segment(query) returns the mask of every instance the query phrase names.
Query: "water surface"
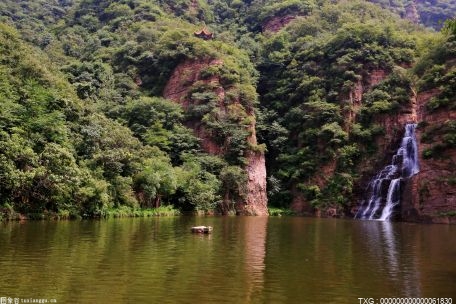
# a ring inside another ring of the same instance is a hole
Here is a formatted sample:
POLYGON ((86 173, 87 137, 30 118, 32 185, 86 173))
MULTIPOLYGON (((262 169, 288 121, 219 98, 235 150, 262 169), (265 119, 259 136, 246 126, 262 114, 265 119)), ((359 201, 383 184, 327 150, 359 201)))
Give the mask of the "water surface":
POLYGON ((56 299, 59 303, 358 303, 360 297, 452 297, 456 303, 456 227, 444 225, 425 225, 371 221, 340 220, 291 217, 276 218, 254 217, 174 217, 170 218, 122 219, 96 221, 18 222, 0 224, 0 297, 41 298, 56 299), (191 225, 213 225, 213 235, 194 235, 189 232, 191 225))

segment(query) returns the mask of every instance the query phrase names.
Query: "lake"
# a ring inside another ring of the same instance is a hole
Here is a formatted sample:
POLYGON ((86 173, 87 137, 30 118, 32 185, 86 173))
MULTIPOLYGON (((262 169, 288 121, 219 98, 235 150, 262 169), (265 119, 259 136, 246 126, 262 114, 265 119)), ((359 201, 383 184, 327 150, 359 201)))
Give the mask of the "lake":
POLYGON ((54 299, 59 303, 361 303, 357 298, 406 297, 451 297, 456 304, 456 226, 365 221, 292 217, 181 217, 71 221, 40 221, 0 223, 0 297, 54 299), (190 234, 190 226, 209 225, 215 227, 212 235, 190 234))

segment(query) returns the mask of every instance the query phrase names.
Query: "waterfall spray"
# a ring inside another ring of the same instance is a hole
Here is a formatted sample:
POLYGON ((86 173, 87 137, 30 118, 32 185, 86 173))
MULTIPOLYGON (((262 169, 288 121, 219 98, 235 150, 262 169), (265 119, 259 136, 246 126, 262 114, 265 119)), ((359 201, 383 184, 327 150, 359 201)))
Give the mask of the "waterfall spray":
POLYGON ((391 164, 384 167, 371 181, 368 186, 369 197, 363 202, 355 217, 361 219, 375 219, 384 221, 389 220, 393 213, 395 207, 400 204, 401 190, 401 181, 409 178, 419 172, 418 155, 418 150, 415 133, 416 124, 407 124, 405 127, 405 133, 400 146, 393 158, 391 164))

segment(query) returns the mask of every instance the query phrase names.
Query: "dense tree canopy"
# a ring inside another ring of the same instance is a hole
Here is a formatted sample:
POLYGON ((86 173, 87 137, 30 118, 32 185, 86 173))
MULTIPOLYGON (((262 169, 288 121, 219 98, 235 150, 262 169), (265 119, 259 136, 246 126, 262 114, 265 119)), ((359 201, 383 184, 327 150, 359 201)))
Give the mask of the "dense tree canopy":
MULTIPOLYGON (((293 195, 302 195, 315 207, 348 207, 359 178, 366 172, 359 165, 377 157, 378 137, 386 132, 378 124, 379 118, 406 110, 415 91, 439 87, 440 93, 429 104, 430 110, 454 109, 454 38, 455 32, 454 19, 447 22, 441 35, 399 18, 404 15, 410 1, 367 1, 283 0, 222 1, 71 0, 48 1, 36 0, 5 1, 0 4, 0 209, 5 215, 51 213, 66 216, 104 216, 113 208, 129 208, 135 210, 170 204, 183 210, 209 211, 216 209, 226 212, 233 210, 228 202, 244 200, 247 192, 246 154, 266 150, 270 201, 272 205, 288 207, 293 195), (201 81, 189 84, 188 109, 163 97, 163 91, 175 68, 184 61, 221 59, 222 64, 201 70, 201 81), (191 127, 196 122, 201 125, 224 151, 217 155, 207 155, 191 127), (353 93, 359 86, 369 87, 369 74, 382 70, 388 76, 373 85, 363 97, 362 104, 355 100, 353 93), (205 26, 215 33, 215 40, 201 40, 192 34, 205 26), (252 126, 255 121, 260 145, 251 144, 252 126), (278 20, 283 23, 277 31, 265 30, 265 25, 278 20), (217 89, 225 91, 221 109, 217 89), (330 170, 330 174, 321 179, 321 170, 330 170), (210 82, 214 77, 219 81, 216 88, 210 82)), ((417 1, 422 24, 439 29, 455 12, 454 1, 417 1)), ((441 128, 429 131, 428 140, 434 135, 442 139, 425 156, 431 158, 443 149, 454 146, 454 125, 450 121, 441 128)))

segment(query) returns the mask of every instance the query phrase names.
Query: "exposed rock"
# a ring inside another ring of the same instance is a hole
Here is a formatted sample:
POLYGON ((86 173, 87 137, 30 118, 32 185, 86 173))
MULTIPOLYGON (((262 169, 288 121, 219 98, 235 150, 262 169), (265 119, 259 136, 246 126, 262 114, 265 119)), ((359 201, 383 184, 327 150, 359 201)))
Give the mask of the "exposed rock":
POLYGON ((388 76, 388 74, 385 70, 379 69, 375 69, 365 76, 357 81, 351 90, 349 91, 348 96, 340 96, 344 99, 348 97, 348 101, 350 104, 350 109, 347 114, 348 118, 345 123, 345 130, 349 132, 349 127, 356 121, 356 117, 360 110, 364 93, 371 89, 374 86, 378 84, 388 76))
POLYGON ((361 104, 364 91, 363 84, 361 80, 359 80, 351 91, 349 96, 351 103, 355 106, 359 108, 359 107, 361 104))
MULTIPOLYGON (((403 183, 401 206, 401 219, 407 221, 412 221, 442 223, 456 223, 456 218, 447 216, 447 212, 456 210, 456 190, 454 186, 449 184, 452 180, 456 166, 456 151, 448 151, 443 158, 423 159, 423 151, 430 147, 430 144, 423 143, 421 139, 426 128, 421 127, 416 130, 419 152, 420 172, 409 180, 403 183)), ((396 150, 403 133, 404 124, 412 122, 425 122, 429 127, 438 125, 450 120, 456 120, 456 111, 441 110, 431 113, 425 109, 430 99, 441 92, 436 89, 411 95, 410 106, 392 115, 390 114, 376 117, 375 122, 383 127, 386 136, 377 138, 376 143, 378 148, 379 166, 389 161, 396 150)), ((361 90, 367 91, 387 77, 386 70, 373 70, 364 85, 357 84, 349 95, 350 101, 355 108, 358 104, 361 90)), ((372 166, 372 163, 360 164, 362 174, 372 175, 372 169, 377 170, 376 166, 372 166)), ((357 185, 360 197, 366 185, 357 185)), ((356 117, 348 117, 353 121, 356 117)), ((370 180, 365 177, 364 182, 370 180)), ((352 212, 357 212, 355 207, 352 212)))
MULTIPOLYGON (((346 112, 345 131, 349 132, 349 128, 356 119, 362 105, 363 95, 386 78, 388 76, 388 72, 382 69, 373 70, 357 81, 347 95, 341 95, 340 98, 348 101, 350 105, 350 109, 346 112)), ((380 147, 379 154, 384 155, 393 155, 397 142, 401 136, 400 132, 403 130, 403 126, 407 120, 413 118, 404 116, 402 112, 397 114, 398 115, 381 117, 377 122, 385 128, 387 134, 393 135, 377 139, 377 145, 380 147)), ((335 208, 324 210, 315 210, 305 198, 303 194, 296 187, 292 187, 291 192, 293 197, 291 209, 298 214, 312 214, 317 213, 318 216, 341 216, 340 212, 334 212, 335 208)), ((319 168, 319 173, 314 176, 307 184, 317 186, 321 189, 325 188, 330 178, 334 176, 337 166, 337 159, 332 159, 319 168)), ((362 173, 371 176, 373 173, 371 160, 369 163, 361 164, 362 173)), ((358 185, 358 188, 364 189, 366 185, 358 185)))
MULTIPOLYGON (((220 60, 216 59, 206 59, 208 60, 192 61, 186 61, 175 68, 164 89, 163 96, 168 99, 172 100, 182 105, 185 110, 188 110, 190 103, 188 96, 189 91, 192 85, 201 79, 201 71, 211 65, 220 65, 224 63, 220 60)), ((219 155, 223 153, 223 148, 214 141, 210 132, 205 129, 201 122, 197 121, 191 121, 187 123, 188 127, 194 130, 195 134, 201 141, 202 148, 209 153, 219 155)), ((221 101, 223 101, 224 95, 224 89, 219 85, 219 81, 217 77, 212 77, 204 81, 207 83, 212 83, 216 88, 216 93, 221 101)))
MULTIPOLYGON (((375 122, 381 126, 384 130, 385 135, 376 139, 376 145, 378 148, 379 157, 381 155, 385 157, 385 158, 379 166, 383 166, 385 161, 390 161, 392 156, 396 151, 399 142, 403 135, 405 123, 417 122, 416 107, 417 107, 416 100, 416 96, 411 96, 410 106, 406 108, 401 109, 394 114, 380 115, 376 117, 375 122)), ((369 75, 366 80, 365 91, 364 93, 370 90, 377 85, 387 77, 388 77, 388 72, 382 69, 374 69, 369 75)), ((366 167, 372 167, 371 163, 366 167)))
POLYGON ((378 84, 388 76, 388 74, 385 70, 381 69, 376 69, 370 72, 366 82, 367 82, 368 86, 369 89, 378 84))
POLYGON ((194 226, 196 227, 191 227, 191 232, 194 233, 207 234, 211 234, 213 229, 213 227, 211 226, 194 226))
POLYGON ((356 119, 357 113, 359 113, 361 107, 364 90, 362 79, 359 79, 355 84, 353 88, 350 91, 348 95, 348 100, 350 104, 350 108, 348 112, 348 117, 345 123, 345 131, 349 132, 349 128, 353 123, 356 119))
POLYGON ((291 192, 293 198, 290 207, 296 214, 305 215, 313 215, 313 214, 318 217, 320 216, 314 212, 318 211, 317 212, 320 210, 314 210, 314 209, 306 199, 303 193, 297 190, 296 187, 292 187, 291 192))
MULTIPOLYGON (((319 173, 314 176, 308 183, 310 185, 315 185, 322 189, 326 186, 328 181, 334 174, 336 170, 337 164, 337 159, 332 159, 327 163, 323 165, 319 168, 319 173)), ((305 199, 305 196, 296 187, 292 187, 291 192, 293 197, 292 202, 290 208, 297 214, 301 214, 305 215, 312 214, 317 211, 311 206, 309 201, 305 199)))
MULTIPOLYGON (((359 165, 359 173, 362 177, 354 187, 355 201, 360 202, 364 198, 366 189, 371 179, 376 173, 379 170, 391 162, 392 157, 396 152, 404 133, 404 126, 408 123, 417 122, 417 114, 416 110, 417 106, 416 96, 412 94, 410 105, 402 108, 394 114, 390 113, 383 115, 377 115, 374 122, 383 128, 385 136, 378 136, 375 140, 375 144, 377 148, 375 155, 362 161, 359 165)), ((371 90, 388 76, 388 72, 382 69, 376 69, 371 71, 368 75, 364 75, 363 81, 356 84, 349 95, 353 108, 360 108, 361 104, 360 98, 362 99, 363 94, 371 90)), ((359 206, 355 205, 346 211, 354 216, 357 211, 359 206)), ((358 111, 354 111, 353 117, 348 117, 354 122, 358 111)), ((385 197, 388 189, 383 189, 385 197)))
MULTIPOLYGON (((219 59, 208 59, 204 60, 192 61, 188 60, 178 65, 174 70, 164 89, 163 96, 168 99, 175 101, 182 105, 184 109, 188 109, 189 101, 186 97, 191 86, 197 81, 201 79, 201 71, 211 65, 221 65, 224 63, 219 59)), ((205 82, 219 84, 219 79, 215 76, 205 80, 205 82)))
POLYGON ((197 0, 191 0, 190 4, 189 9, 191 15, 197 15, 198 9, 199 9, 199 5, 197 0))
POLYGON ((329 217, 337 217, 338 215, 337 209, 335 208, 328 208, 326 211, 326 216, 329 217))
POLYGON ((297 18, 297 16, 291 15, 287 15, 283 16, 275 16, 267 19, 262 25, 262 31, 265 32, 270 32, 274 33, 279 31, 280 30, 292 21, 297 18))
POLYGON ((314 179, 312 183, 316 185, 321 189, 325 187, 327 182, 328 182, 329 178, 333 176, 336 170, 337 166, 337 159, 333 159, 324 165, 324 166, 320 167, 319 173, 314 179))
POLYGON ((248 180, 247 188, 248 190, 246 202, 242 213, 249 215, 268 215, 267 204, 266 179, 266 171, 265 158, 264 153, 258 152, 250 152, 247 156, 248 162, 247 168, 248 180))
POLYGON ((405 7, 405 14, 404 18, 415 24, 418 24, 420 20, 420 17, 418 12, 416 0, 412 1, 405 7))
MULTIPOLYGON (((417 99, 417 116, 419 120, 427 123, 428 127, 424 127, 418 128, 416 133, 419 144, 419 152, 420 172, 411 179, 405 186, 401 209, 402 216, 402 220, 441 223, 456 223, 456 218, 446 216, 447 212, 456 211, 456 189, 453 183, 454 174, 456 167, 456 152, 454 149, 445 151, 439 158, 423 159, 423 151, 430 147, 431 145, 422 141, 423 133, 433 126, 440 125, 448 120, 456 120, 456 111, 440 110, 432 113, 426 110, 426 103, 433 97, 439 94, 439 90, 435 89, 430 91, 419 93, 417 99)), ((437 143, 439 138, 434 138, 437 143)))
MULTIPOLYGON (((191 105, 191 99, 187 97, 193 85, 197 82, 207 84, 217 96, 217 106, 224 112, 228 111, 225 105, 225 89, 222 85, 218 76, 213 76, 203 79, 201 76, 201 71, 213 65, 223 65, 223 61, 218 59, 203 59, 201 60, 188 60, 182 63, 175 68, 163 92, 163 96, 182 105, 185 110, 188 110, 191 105)), ((248 189, 247 197, 245 202, 238 202, 235 207, 238 214, 253 215, 267 215, 266 171, 264 153, 260 152, 248 151, 245 156, 247 161, 246 171, 248 178, 247 191, 248 189)), ((201 139, 202 148, 208 153, 218 155, 222 155, 225 151, 225 145, 229 144, 220 145, 215 142, 211 133, 206 129, 201 121, 188 121, 187 126, 193 129, 196 136, 201 139)), ((255 146, 257 142, 255 131, 255 120, 253 119, 249 127, 250 135, 246 139, 251 145, 255 146)), ((254 112, 253 109, 247 109, 247 114, 253 116, 254 112)), ((240 101, 234 101, 235 105, 240 101)))

